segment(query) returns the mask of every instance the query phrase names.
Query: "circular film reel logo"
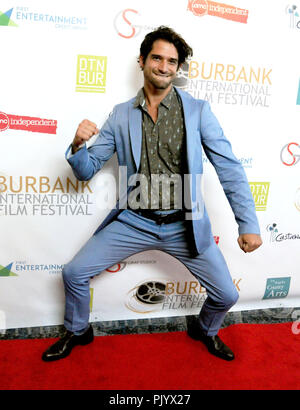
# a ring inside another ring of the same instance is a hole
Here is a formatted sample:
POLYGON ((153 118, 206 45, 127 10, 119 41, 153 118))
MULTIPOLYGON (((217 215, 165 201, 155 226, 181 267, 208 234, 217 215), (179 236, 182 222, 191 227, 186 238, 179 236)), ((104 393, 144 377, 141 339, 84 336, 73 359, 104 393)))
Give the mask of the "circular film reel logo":
POLYGON ((179 69, 173 82, 173 84, 177 87, 184 89, 188 87, 189 81, 189 60, 183 63, 179 69))
POLYGON ((165 293, 166 285, 162 283, 156 281, 152 281, 143 284, 138 288, 136 294, 136 298, 141 302, 147 304, 155 304, 163 302, 165 298, 165 293))
POLYGON ((166 285, 162 282, 151 280, 138 285, 129 291, 127 296, 128 298, 125 304, 127 308, 136 313, 148 313, 161 310, 160 304, 164 302, 166 295, 165 296, 166 285))

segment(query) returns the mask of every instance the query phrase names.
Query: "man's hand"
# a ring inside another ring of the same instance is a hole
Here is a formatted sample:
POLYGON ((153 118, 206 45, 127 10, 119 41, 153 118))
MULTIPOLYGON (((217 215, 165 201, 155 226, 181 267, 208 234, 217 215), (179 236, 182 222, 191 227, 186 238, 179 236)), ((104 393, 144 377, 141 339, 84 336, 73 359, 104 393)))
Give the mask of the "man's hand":
POLYGON ((238 243, 241 249, 246 253, 252 252, 262 245, 262 240, 260 235, 254 234, 241 234, 238 238, 238 243))
POLYGON ((79 125, 76 132, 74 139, 72 143, 73 153, 77 151, 79 146, 87 141, 94 135, 98 133, 99 131, 97 128, 96 124, 90 121, 85 119, 79 125))

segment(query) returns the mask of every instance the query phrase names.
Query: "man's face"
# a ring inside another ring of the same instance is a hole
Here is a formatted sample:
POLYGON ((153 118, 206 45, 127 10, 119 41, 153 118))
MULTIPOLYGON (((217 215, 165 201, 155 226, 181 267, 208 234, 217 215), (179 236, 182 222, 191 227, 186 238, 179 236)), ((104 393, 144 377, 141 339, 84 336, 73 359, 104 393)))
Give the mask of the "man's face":
POLYGON ((175 78, 178 66, 178 53, 176 48, 173 44, 168 42, 164 40, 156 40, 153 44, 152 49, 148 55, 144 63, 141 55, 139 59, 140 66, 144 72, 144 78, 145 82, 152 86, 156 89, 167 89, 175 78))

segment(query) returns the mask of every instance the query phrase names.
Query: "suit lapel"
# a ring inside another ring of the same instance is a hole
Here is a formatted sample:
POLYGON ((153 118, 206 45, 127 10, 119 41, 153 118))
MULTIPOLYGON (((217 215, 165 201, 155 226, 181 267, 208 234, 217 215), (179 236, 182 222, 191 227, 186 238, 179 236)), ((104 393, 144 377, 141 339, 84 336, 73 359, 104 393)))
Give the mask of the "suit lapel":
POLYGON ((180 90, 181 89, 175 88, 181 98, 183 107, 185 127, 186 131, 186 139, 187 155, 188 169, 190 173, 192 173, 194 156, 196 151, 195 147, 196 143, 196 135, 198 128, 198 119, 200 114, 197 115, 197 110, 195 110, 195 100, 185 93, 180 90))
POLYGON ((132 104, 130 104, 129 109, 129 131, 132 150, 132 152, 136 168, 137 172, 138 171, 140 164, 141 153, 142 139, 142 115, 140 109, 136 108, 134 108, 132 104))

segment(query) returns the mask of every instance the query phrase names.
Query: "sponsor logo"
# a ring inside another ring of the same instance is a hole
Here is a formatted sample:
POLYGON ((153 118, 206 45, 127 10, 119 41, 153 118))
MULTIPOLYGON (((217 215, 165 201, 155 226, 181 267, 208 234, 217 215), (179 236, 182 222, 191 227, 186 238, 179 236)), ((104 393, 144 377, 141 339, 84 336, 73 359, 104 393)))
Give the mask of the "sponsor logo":
POLYGON ((280 157, 283 164, 287 166, 291 166, 295 165, 299 162, 300 158, 300 145, 295 142, 291 142, 287 144, 281 149, 280 157))
POLYGON ((125 9, 118 12, 114 20, 114 27, 118 35, 123 38, 128 39, 132 38, 136 36, 140 33, 141 29, 141 27, 137 27, 133 25, 129 18, 135 15, 139 15, 138 11, 137 11, 133 9, 125 9))
POLYGON ((10 26, 21 26, 32 25, 34 24, 39 26, 44 25, 48 27, 52 27, 56 29, 66 29, 87 30, 87 18, 83 16, 79 16, 58 14, 54 14, 51 12, 47 12, 34 9, 27 7, 16 7, 15 9, 13 8, 4 13, 0 14, 0 25, 10 26), (10 18, 13 13, 13 20, 10 18), (17 20, 18 25, 16 23, 17 20))
POLYGON ((196 98, 206 100, 212 103, 231 105, 258 107, 269 107, 270 103, 272 80, 272 69, 264 67, 256 67, 245 65, 238 65, 230 63, 219 63, 191 60, 182 65, 184 66, 178 70, 177 77, 174 82, 174 85, 185 90, 196 98))
POLYGON ((188 0, 188 5, 187 10, 192 12, 195 16, 200 17, 207 15, 217 17, 236 22, 243 23, 247 23, 248 15, 248 10, 225 4, 208 0, 188 0))
POLYGON ((5 113, 1 112, 0 113, 0 132, 3 131, 7 130, 8 129, 10 125, 10 121, 8 116, 5 113))
POLYGON ((57 126, 57 121, 50 119, 44 119, 36 117, 20 116, 0 112, 0 132, 9 129, 26 131, 33 132, 51 134, 56 134, 57 126))
POLYGON ((125 269, 127 263, 125 262, 122 262, 118 263, 114 265, 107 269, 105 270, 108 272, 112 273, 116 273, 121 271, 125 269))
POLYGON ((270 182, 249 182, 250 187, 253 197, 255 204, 256 210, 259 211, 265 211, 267 206, 270 182))
POLYGON ((34 263, 29 263, 25 261, 16 261, 15 264, 15 271, 19 274, 22 272, 44 272, 52 275, 55 274, 61 274, 64 264, 44 264, 38 263, 40 264, 34 263))
POLYGON ((300 29, 300 28, 299 8, 300 7, 294 4, 290 4, 288 5, 287 5, 285 10, 287 17, 288 15, 289 23, 289 27, 292 29, 300 29))
POLYGON ((11 15, 13 11, 13 8, 12 8, 7 11, 3 13, 0 10, 0 26, 7 26, 14 27, 18 27, 18 25, 12 20, 11 19, 11 15))
POLYGON ((19 276, 14 272, 12 272, 11 267, 12 269, 13 262, 9 264, 10 265, 4 266, 0 265, 0 277, 17 276, 19 276))
POLYGON ((288 297, 287 296, 289 292, 290 284, 291 277, 282 277, 280 278, 268 278, 267 281, 265 291, 265 295, 264 293, 263 299, 276 299, 288 297))
POLYGON ((106 88, 107 57, 102 56, 82 55, 78 55, 77 60, 76 92, 81 92, 104 93, 106 88))
POLYGON ((279 232, 278 227, 279 226, 275 223, 267 225, 266 229, 270 234, 270 242, 282 242, 288 240, 299 240, 300 238, 300 234, 285 233, 279 232))
POLYGON ((45 176, 10 176, 0 173, 0 216, 69 216, 92 215, 91 207, 93 204, 91 196, 93 192, 88 181, 80 181, 75 178, 63 177, 60 176, 52 178, 45 176))
POLYGON ((136 21, 142 16, 138 11, 134 9, 129 8, 119 11, 115 17, 113 22, 115 30, 119 36, 125 39, 131 39, 138 36, 142 30, 147 30, 153 31, 156 27, 146 25, 136 24, 131 20, 136 21))

